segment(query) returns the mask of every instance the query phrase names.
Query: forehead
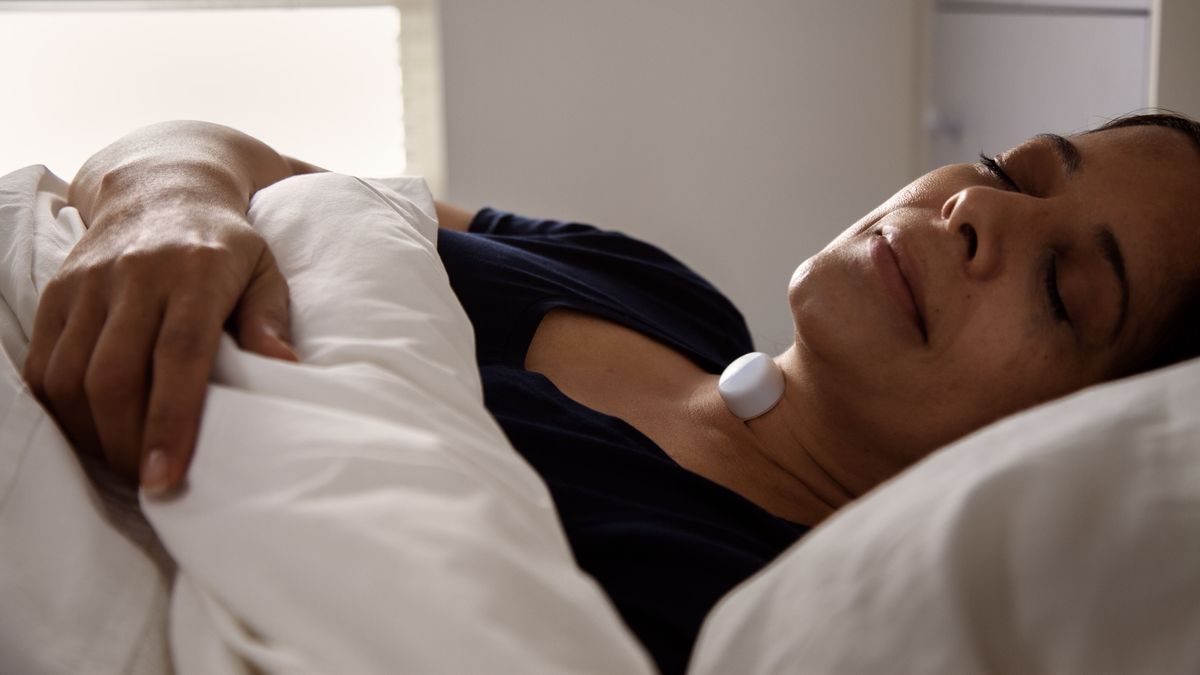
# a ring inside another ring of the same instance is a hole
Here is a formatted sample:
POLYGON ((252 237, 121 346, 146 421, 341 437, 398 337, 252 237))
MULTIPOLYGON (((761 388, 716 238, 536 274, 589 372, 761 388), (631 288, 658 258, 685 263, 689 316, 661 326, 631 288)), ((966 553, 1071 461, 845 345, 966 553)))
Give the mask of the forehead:
POLYGON ((1085 159, 1091 160, 1088 166, 1095 176, 1119 176, 1128 179, 1139 177, 1145 180, 1135 181, 1139 189, 1157 190, 1170 187, 1170 176, 1185 180, 1194 196, 1196 187, 1195 181, 1200 177, 1200 148, 1183 132, 1159 126, 1135 126, 1074 135, 1070 139, 1080 150, 1085 159))
POLYGON ((1166 313, 1179 298, 1179 289, 1200 276, 1200 150, 1184 133, 1161 127, 1129 127, 1073 136, 1071 140, 1082 155, 1079 171, 1071 181, 1071 194, 1078 204, 1078 212, 1089 224, 1103 223, 1111 227, 1124 254, 1130 289, 1130 316, 1132 329, 1122 342, 1132 350, 1152 339, 1166 313))

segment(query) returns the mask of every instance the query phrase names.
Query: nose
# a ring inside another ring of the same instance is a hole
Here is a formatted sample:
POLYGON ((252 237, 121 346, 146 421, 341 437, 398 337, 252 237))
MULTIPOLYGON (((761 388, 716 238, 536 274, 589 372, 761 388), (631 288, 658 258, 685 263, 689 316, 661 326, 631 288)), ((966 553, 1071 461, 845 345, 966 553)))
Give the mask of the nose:
POLYGON ((1006 246, 1011 243, 1012 234, 1010 224, 1014 217, 1012 199, 1015 195, 991 188, 974 186, 961 190, 950 197, 943 205, 941 216, 951 234, 960 238, 963 266, 968 277, 980 280, 992 279, 1003 271, 1006 255, 1006 246))

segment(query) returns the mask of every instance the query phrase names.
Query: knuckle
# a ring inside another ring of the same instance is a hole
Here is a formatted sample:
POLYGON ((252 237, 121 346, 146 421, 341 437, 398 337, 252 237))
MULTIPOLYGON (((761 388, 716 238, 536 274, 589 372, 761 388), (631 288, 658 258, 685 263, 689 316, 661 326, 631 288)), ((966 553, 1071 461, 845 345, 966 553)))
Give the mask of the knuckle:
POLYGON ((112 269, 117 277, 138 280, 142 279, 164 269, 170 270, 172 265, 161 265, 159 256, 153 250, 137 247, 130 247, 120 253, 111 264, 112 269))
POLYGON ((201 242, 181 245, 173 259, 173 271, 178 282, 176 288, 188 298, 194 296, 199 300, 203 300, 213 295, 212 288, 222 286, 221 282, 231 276, 238 277, 239 259, 233 250, 219 242, 201 242))
POLYGON ((208 269, 222 263, 229 255, 230 251, 228 246, 212 241, 204 241, 204 243, 191 244, 187 246, 185 258, 188 264, 194 269, 208 269))
POLYGON ((75 281, 73 275, 59 274, 52 278, 43 288, 39 305, 39 310, 60 304, 71 295, 70 291, 75 281))
POLYGON ((62 270, 43 287, 38 304, 38 314, 63 316, 75 303, 77 299, 94 293, 98 290, 96 272, 92 267, 82 268, 77 267, 70 270, 62 270))
POLYGON ((130 273, 135 272, 141 268, 145 263, 147 256, 146 252, 141 249, 131 247, 124 250, 112 261, 112 268, 119 273, 130 273))
POLYGON ((155 353, 156 359, 170 359, 178 361, 194 361, 203 358, 205 354, 205 346, 200 331, 190 326, 174 326, 172 327, 165 327, 159 337, 155 353))
POLYGON ((249 247, 256 248, 265 247, 266 241, 260 233, 251 226, 248 221, 226 230, 227 240, 232 246, 239 247, 249 247))
POLYGON ((121 285, 144 289, 152 286, 169 287, 178 286, 204 288, 213 276, 229 265, 233 257, 228 247, 218 243, 183 241, 152 248, 132 248, 121 253, 112 263, 113 274, 121 285))
POLYGON ((46 398, 57 403, 68 403, 79 399, 83 391, 83 378, 80 373, 59 369, 51 369, 46 372, 40 384, 46 398))
POLYGON ((105 365, 99 364, 89 368, 84 378, 83 387, 89 399, 94 406, 107 407, 115 403, 127 401, 138 393, 138 382, 125 371, 105 365))

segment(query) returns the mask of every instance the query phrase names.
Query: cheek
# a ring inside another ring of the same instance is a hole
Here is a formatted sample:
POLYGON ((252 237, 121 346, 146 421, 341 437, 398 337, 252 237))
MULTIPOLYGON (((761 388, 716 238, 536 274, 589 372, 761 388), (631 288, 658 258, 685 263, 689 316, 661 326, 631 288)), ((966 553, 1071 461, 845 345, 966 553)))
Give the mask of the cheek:
POLYGON ((1027 327, 1004 317, 992 322, 980 321, 963 331, 962 336, 942 355, 943 367, 937 370, 934 383, 944 392, 940 395, 947 409, 956 410, 959 417, 977 426, 1052 398, 1071 389, 1073 380, 1069 360, 1056 351, 1054 342, 1031 334, 1027 327))

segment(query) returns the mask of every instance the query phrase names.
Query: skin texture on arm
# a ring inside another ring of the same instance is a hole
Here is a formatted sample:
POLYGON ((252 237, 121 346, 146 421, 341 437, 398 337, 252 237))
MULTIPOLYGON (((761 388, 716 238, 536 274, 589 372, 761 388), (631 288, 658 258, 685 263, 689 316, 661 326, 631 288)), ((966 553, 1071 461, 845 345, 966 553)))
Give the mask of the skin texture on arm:
POLYGON ((466 232, 476 213, 456 206, 437 201, 435 204, 439 227, 450 230, 461 232, 466 232))
POLYGON ((162 494, 181 484, 195 443, 207 382, 222 329, 229 323, 242 348, 275 358, 297 359, 288 344, 288 289, 264 240, 248 225, 246 214, 250 198, 257 191, 281 179, 316 167, 284 158, 261 142, 227 127, 199 122, 168 122, 140 129, 104 148, 85 163, 70 186, 69 197, 88 228, 42 293, 23 373, 32 390, 49 409, 80 452, 102 452, 113 467, 127 476, 138 477, 149 494, 162 494))

